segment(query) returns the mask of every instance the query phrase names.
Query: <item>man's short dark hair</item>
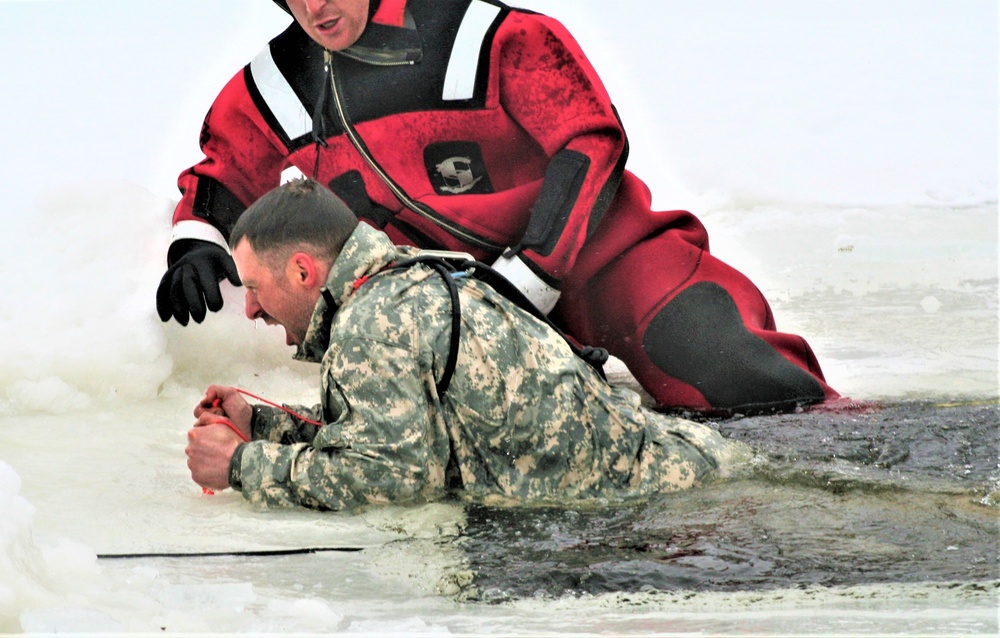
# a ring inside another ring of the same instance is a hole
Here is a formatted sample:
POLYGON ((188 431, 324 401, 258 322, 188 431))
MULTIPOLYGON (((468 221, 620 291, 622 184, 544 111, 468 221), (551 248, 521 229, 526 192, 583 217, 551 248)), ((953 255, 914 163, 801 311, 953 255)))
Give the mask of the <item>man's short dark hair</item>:
POLYGON ((245 238, 255 253, 263 259, 273 264, 283 264, 292 253, 308 248, 318 257, 333 262, 358 224, 358 219, 348 206, 330 190, 310 177, 290 181, 272 190, 260 198, 241 215, 231 231, 229 245, 232 250, 245 238))

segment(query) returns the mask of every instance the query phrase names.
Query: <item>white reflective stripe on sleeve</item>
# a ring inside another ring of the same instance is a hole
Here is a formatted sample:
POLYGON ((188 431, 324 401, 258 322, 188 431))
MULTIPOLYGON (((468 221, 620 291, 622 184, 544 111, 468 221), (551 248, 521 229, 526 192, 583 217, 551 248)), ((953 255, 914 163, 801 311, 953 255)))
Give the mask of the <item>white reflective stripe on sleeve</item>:
POLYGON ((176 241, 186 239, 193 239, 210 242, 220 246, 229 252, 228 244, 224 236, 215 228, 208 223, 192 220, 184 220, 174 224, 170 239, 171 244, 176 241))
POLYGON ((266 46, 254 59, 250 65, 253 80, 259 92, 289 140, 293 140, 312 131, 312 119, 286 79, 276 65, 271 54, 270 46, 266 46))
POLYGON ((493 264, 493 268, 507 279, 523 293, 546 316, 554 308, 560 297, 560 291, 548 285, 537 276, 517 255, 509 258, 502 256, 493 264))
POLYGON ((501 8, 477 0, 473 0, 466 12, 456 37, 449 61, 444 83, 442 99, 447 101, 469 99, 473 97, 481 49, 486 34, 501 8))

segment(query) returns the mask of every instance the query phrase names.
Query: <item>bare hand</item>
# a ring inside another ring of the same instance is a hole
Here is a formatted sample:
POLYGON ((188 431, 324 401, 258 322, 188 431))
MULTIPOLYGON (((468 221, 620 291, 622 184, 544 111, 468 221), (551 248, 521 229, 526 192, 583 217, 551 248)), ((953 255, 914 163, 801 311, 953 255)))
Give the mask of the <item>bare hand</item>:
POLYGON ((201 422, 202 414, 212 414, 228 418, 249 439, 251 435, 250 425, 252 414, 252 408, 235 387, 211 385, 194 409, 194 416, 200 420, 194 425, 198 427, 215 421, 201 422))
POLYGON ((188 457, 188 464, 193 481, 203 487, 215 490, 223 490, 229 486, 229 467, 233 453, 241 441, 238 435, 226 425, 219 422, 220 418, 206 412, 199 417, 199 421, 188 433, 188 445, 185 450, 188 457))

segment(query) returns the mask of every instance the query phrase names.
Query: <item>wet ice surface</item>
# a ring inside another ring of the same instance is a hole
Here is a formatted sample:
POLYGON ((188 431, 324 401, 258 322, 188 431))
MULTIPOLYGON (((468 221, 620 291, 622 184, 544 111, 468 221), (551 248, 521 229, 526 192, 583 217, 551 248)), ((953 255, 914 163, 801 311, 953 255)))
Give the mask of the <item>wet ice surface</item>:
POLYGON ((988 500, 1000 480, 1000 408, 995 400, 961 402, 873 404, 869 407, 843 413, 816 411, 806 413, 733 419, 716 424, 726 438, 748 442, 768 459, 753 471, 773 482, 818 487, 836 493, 853 490, 870 491, 905 491, 952 494, 985 494, 988 500))

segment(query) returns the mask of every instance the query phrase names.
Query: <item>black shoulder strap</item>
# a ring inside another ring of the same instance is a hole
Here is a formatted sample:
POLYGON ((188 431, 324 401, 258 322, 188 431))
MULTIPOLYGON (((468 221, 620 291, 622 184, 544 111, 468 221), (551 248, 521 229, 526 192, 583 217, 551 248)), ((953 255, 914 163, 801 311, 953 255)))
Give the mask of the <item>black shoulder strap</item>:
POLYGON ((436 382, 437 393, 440 398, 448 389, 456 367, 460 341, 461 315, 460 299, 454 277, 457 271, 448 260, 436 255, 418 255, 418 256, 396 263, 385 270, 393 270, 405 268, 422 263, 436 271, 444 281, 448 290, 451 302, 451 327, 449 353, 441 378, 436 382))

